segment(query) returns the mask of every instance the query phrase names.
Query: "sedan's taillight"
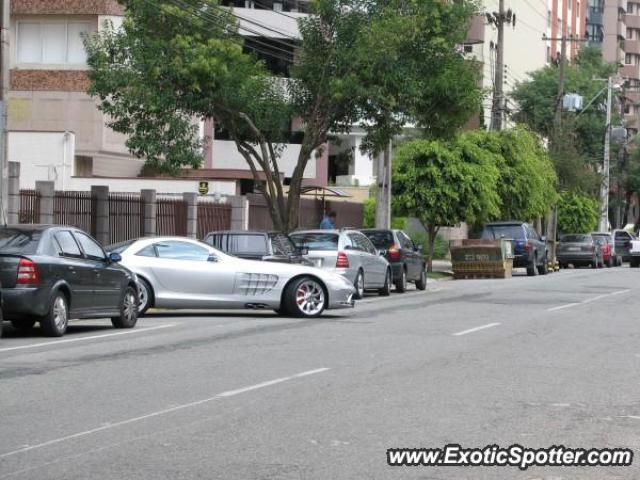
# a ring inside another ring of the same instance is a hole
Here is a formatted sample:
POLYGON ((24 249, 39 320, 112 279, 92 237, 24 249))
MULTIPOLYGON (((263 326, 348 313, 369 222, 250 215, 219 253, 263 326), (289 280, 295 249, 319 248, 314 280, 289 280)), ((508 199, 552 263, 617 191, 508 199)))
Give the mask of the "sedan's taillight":
POLYGON ((40 282, 40 278, 38 266, 34 262, 30 260, 25 258, 21 258, 18 267, 17 275, 16 284, 21 285, 38 285, 40 282))
POLYGON ((349 268, 349 262, 347 254, 345 252, 339 251, 337 255, 336 268, 349 268))
POLYGON ((389 260, 393 261, 400 260, 401 256, 401 249, 400 245, 396 244, 393 244, 388 250, 388 254, 389 260))

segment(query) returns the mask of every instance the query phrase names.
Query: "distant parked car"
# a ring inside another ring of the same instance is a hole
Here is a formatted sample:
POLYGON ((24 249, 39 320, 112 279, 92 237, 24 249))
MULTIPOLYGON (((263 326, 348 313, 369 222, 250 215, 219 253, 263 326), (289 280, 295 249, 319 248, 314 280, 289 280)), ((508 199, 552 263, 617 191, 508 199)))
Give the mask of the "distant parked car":
POLYGON ((593 232, 591 234, 593 238, 603 240, 609 247, 609 255, 605 257, 605 264, 609 267, 613 267, 622 265, 622 256, 617 253, 615 242, 611 233, 603 232, 593 232))
POLYGON ((302 265, 246 260, 226 254, 202 242, 182 237, 152 237, 137 240, 115 248, 122 256, 121 263, 137 274, 140 287, 140 313, 151 307, 178 309, 192 308, 197 309, 243 309, 272 309, 281 314, 310 318, 320 316, 324 310, 353 307, 353 297, 355 290, 352 284, 339 275, 302 265))
POLYGON ((365 290, 377 290, 380 295, 389 295, 392 281, 391 267, 387 261, 364 234, 355 230, 309 230, 290 233, 290 238, 298 248, 307 249, 306 258, 313 263, 316 267, 340 274, 351 282, 356 289, 356 298, 362 298, 365 290))
POLYGON ((85 232, 71 227, 44 225, 16 225, 0 227, 0 279, 2 290, 4 316, 19 330, 29 330, 38 322, 46 336, 60 336, 65 333, 70 319, 81 319, 110 317, 115 328, 133 328, 137 321, 137 281, 134 274, 118 264, 120 256, 115 254, 108 257, 100 245, 85 232))
POLYGON ((627 231, 620 229, 615 229, 613 233, 615 245, 615 249, 617 253, 621 258, 622 262, 630 262, 630 253, 631 243, 636 237, 627 231))
POLYGON ((513 263, 514 268, 525 267, 529 276, 534 276, 538 274, 544 275, 548 273, 548 254, 545 237, 540 236, 536 230, 530 225, 524 222, 512 221, 491 222, 484 226, 481 237, 483 239, 498 240, 502 238, 512 240, 512 248, 514 256, 513 263))
POLYGON ((207 234, 203 241, 217 249, 240 258, 255 260, 302 264, 312 266, 311 262, 307 261, 302 254, 301 250, 296 247, 286 234, 275 232, 231 231, 216 231, 207 234))
POLYGON ((391 266, 393 282, 397 291, 402 292, 406 291, 407 286, 407 282, 414 282, 417 289, 422 290, 426 288, 427 281, 426 274, 426 266, 421 253, 422 245, 415 245, 406 233, 401 230, 391 229, 362 229, 361 231, 373 244, 377 249, 383 252, 385 257, 391 266))
POLYGON ((575 267, 580 266, 590 266, 593 268, 601 268, 604 264, 603 252, 600 244, 589 234, 569 234, 561 237, 556 255, 561 268, 567 268, 570 263, 575 267))

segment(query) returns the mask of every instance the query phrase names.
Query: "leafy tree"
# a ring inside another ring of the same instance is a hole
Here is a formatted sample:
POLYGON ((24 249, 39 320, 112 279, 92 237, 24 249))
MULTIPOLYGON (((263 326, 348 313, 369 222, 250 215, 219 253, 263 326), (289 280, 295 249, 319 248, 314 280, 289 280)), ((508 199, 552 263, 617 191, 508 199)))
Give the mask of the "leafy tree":
POLYGON ((594 230, 597 226, 599 215, 599 203, 589 196, 576 191, 573 192, 564 192, 560 194, 560 199, 558 205, 558 230, 564 234, 573 233, 587 233, 594 230))
POLYGON ((100 108, 112 119, 111 128, 128 136, 128 149, 151 165, 174 174, 181 168, 200 166, 202 147, 194 120, 212 118, 218 126, 227 131, 248 164, 255 180, 264 183, 262 190, 276 229, 288 231, 297 226, 302 176, 310 158, 325 147, 330 132, 345 132, 359 119, 378 126, 377 130, 370 129, 365 143, 375 149, 383 137, 398 131, 401 124, 414 117, 428 128, 447 128, 442 118, 462 118, 465 110, 442 100, 451 89, 441 65, 457 69, 455 75, 462 75, 464 65, 451 56, 471 13, 470 1, 443 2, 439 0, 408 2, 397 0, 315 0, 311 5, 313 14, 299 21, 301 40, 291 71, 292 78, 286 81, 275 79, 255 54, 247 53, 233 14, 220 8, 216 0, 118 0, 127 10, 122 30, 106 29, 86 41, 91 84, 89 92, 100 100, 100 108), (279 161, 286 136, 283 127, 292 118, 300 118, 304 134, 298 159, 290 179, 289 192, 285 194, 279 161), (426 106, 416 113, 415 105, 426 106))
POLYGON ((427 231, 429 240, 428 269, 431 271, 436 236, 440 227, 454 225, 464 221, 482 221, 498 216, 500 200, 495 188, 499 175, 493 154, 475 144, 470 135, 463 135, 454 143, 439 141, 416 140, 403 144, 398 148, 394 162, 394 202, 396 207, 408 214, 417 217, 427 231))
POLYGON ((585 106, 595 97, 600 94, 590 107, 580 112, 563 112, 562 128, 556 131, 554 121, 558 84, 559 68, 554 65, 545 67, 529 74, 530 80, 518 84, 511 94, 518 106, 515 117, 518 121, 527 124, 531 129, 552 141, 552 158, 556 167, 560 188, 565 189, 579 189, 589 192, 599 190, 599 177, 595 174, 596 166, 602 162, 603 144, 605 129, 605 115, 606 93, 601 90, 606 86, 604 82, 593 81, 593 78, 606 78, 617 71, 617 65, 604 63, 600 49, 593 47, 584 47, 565 70, 565 92, 578 93, 584 97, 585 106))

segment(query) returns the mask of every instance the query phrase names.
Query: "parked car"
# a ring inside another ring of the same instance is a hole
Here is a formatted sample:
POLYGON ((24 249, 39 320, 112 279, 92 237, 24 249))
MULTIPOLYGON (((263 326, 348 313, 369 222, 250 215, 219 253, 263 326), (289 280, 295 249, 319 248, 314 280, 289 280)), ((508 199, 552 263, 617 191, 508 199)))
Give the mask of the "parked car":
POLYGON ((481 236, 482 239, 498 240, 503 238, 512 240, 513 262, 514 268, 525 267, 529 276, 534 276, 538 274, 544 275, 548 273, 548 252, 546 244, 546 238, 539 235, 537 231, 528 223, 515 221, 490 222, 484 226, 481 236))
POLYGON ((561 237, 556 255, 561 268, 567 268, 570 263, 575 267, 580 266, 590 266, 593 268, 599 268, 604 266, 603 252, 600 244, 589 234, 569 234, 561 237))
POLYGON ((137 321, 137 281, 135 275, 117 263, 120 258, 117 254, 107 256, 101 246, 90 236, 77 228, 46 225, 16 225, 0 227, 0 279, 2 290, 4 316, 19 330, 30 330, 37 321, 46 336, 60 336, 65 333, 70 319, 82 319, 110 317, 115 328, 133 328, 137 321))
POLYGON ((594 238, 602 240, 608 245, 609 254, 605 256, 604 260, 606 265, 609 267, 621 266, 622 262, 622 256, 617 253, 615 242, 611 233, 605 232, 592 232, 591 234, 594 238))
POLYGON ((392 281, 391 267, 386 259, 376 249, 369 239, 361 232, 354 230, 308 230, 291 233, 290 237, 296 247, 307 250, 305 257, 318 268, 327 270, 338 274, 349 280, 356 289, 356 298, 362 298, 366 290, 377 290, 380 295, 389 295, 392 281))
POLYGON ((355 290, 352 284, 339 275, 306 266, 241 259, 224 253, 202 242, 182 237, 151 237, 121 244, 110 251, 121 254, 121 263, 137 275, 140 287, 139 310, 143 313, 150 307, 177 309, 232 308, 273 309, 282 314, 300 317, 318 317, 324 310, 352 307, 355 290))
POLYGON ((621 262, 630 262, 630 253, 631 243, 636 237, 627 231, 622 229, 615 229, 613 233, 615 245, 615 249, 617 253, 621 258, 621 262))
POLYGON ((637 238, 633 238, 630 243, 629 252, 629 262, 631 268, 636 268, 640 267, 640 239, 637 238))
POLYGON ((362 229, 361 231, 373 244, 378 250, 384 252, 385 257, 391 266, 393 282, 397 291, 402 292, 406 291, 407 286, 407 282, 414 282, 417 289, 422 290, 426 288, 427 279, 426 274, 426 266, 421 253, 422 249, 422 245, 415 245, 406 233, 401 230, 391 229, 362 229))
POLYGON ((217 249, 234 256, 246 259, 301 264, 313 266, 302 254, 303 252, 294 245, 287 235, 277 232, 231 231, 216 231, 207 234, 203 241, 217 249))

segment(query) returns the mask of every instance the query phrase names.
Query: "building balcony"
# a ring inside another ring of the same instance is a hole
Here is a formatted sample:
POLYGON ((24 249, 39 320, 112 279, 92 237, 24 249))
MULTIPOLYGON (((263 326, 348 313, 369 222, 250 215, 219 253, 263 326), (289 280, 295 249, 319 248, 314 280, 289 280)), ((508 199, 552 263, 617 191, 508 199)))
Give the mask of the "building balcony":
POLYGON ((627 27, 627 28, 640 29, 640 15, 626 15, 625 19, 625 23, 627 27))
POLYGON ((623 78, 636 79, 640 79, 640 65, 625 65, 619 70, 620 74, 623 78))
POLYGON ((627 0, 618 0, 618 5, 619 13, 624 14, 626 14, 627 8, 627 0))
POLYGON ((625 43, 625 47, 624 49, 626 54, 633 54, 640 55, 640 40, 626 40, 625 43))

